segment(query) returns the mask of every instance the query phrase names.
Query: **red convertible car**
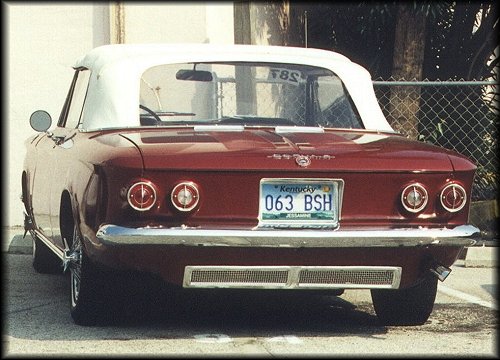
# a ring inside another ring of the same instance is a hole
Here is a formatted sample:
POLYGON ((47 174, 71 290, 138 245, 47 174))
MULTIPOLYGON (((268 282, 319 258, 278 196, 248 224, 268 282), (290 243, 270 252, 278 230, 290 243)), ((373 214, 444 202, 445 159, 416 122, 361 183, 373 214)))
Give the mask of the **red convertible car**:
POLYGON ((74 77, 55 127, 47 111, 35 111, 29 122, 38 133, 26 141, 27 153, 22 174, 22 199, 25 210, 25 229, 33 237, 33 267, 42 273, 70 271, 71 285, 71 316, 77 324, 96 324, 117 299, 109 287, 120 283, 105 281, 112 272, 133 271, 152 274, 179 288, 231 288, 329 291, 336 295, 347 289, 370 289, 376 314, 383 324, 423 324, 432 313, 438 279, 444 280, 464 247, 473 244, 480 230, 468 223, 471 189, 476 167, 469 159, 451 151, 412 140, 393 131, 377 103, 368 71, 339 54, 324 50, 291 47, 139 44, 101 46, 76 62, 74 77))

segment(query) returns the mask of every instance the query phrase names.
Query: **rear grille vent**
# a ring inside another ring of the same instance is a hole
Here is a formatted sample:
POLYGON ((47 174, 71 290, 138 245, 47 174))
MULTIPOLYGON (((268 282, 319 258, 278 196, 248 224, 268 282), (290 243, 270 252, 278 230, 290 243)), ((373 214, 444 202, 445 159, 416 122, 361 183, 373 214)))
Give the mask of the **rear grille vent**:
POLYGON ((297 288, 318 289, 339 288, 343 289, 354 288, 398 288, 401 276, 401 267, 377 267, 321 266, 272 266, 268 267, 246 266, 186 266, 184 277, 184 287, 192 287, 209 288, 213 287, 230 288, 297 288))
POLYGON ((288 272, 283 270, 278 270, 262 271, 256 270, 194 270, 191 275, 191 283, 218 283, 222 284, 227 283, 260 284, 282 284, 287 282, 288 272))
POLYGON ((366 270, 359 269, 355 270, 339 269, 335 270, 304 270, 300 272, 299 284, 333 284, 346 285, 350 284, 363 285, 385 285, 392 284, 394 277, 394 271, 388 270, 378 270, 374 269, 366 270))

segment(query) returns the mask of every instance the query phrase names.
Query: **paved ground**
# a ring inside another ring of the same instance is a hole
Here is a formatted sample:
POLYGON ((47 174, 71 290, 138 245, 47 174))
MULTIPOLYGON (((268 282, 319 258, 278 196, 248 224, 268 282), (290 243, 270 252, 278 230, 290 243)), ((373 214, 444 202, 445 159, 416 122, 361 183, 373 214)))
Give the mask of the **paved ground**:
POLYGON ((142 286, 148 282, 141 281, 126 287, 121 303, 119 298, 109 310, 114 316, 108 325, 86 327, 74 325, 69 314, 69 276, 37 274, 32 267, 30 254, 8 254, 4 255, 5 270, 1 277, 7 293, 4 310, 3 357, 31 357, 127 356, 192 356, 196 357, 209 356, 223 357, 240 356, 276 357, 291 356, 303 358, 312 356, 345 357, 377 356, 383 358, 398 356, 462 358, 477 357, 497 357, 496 334, 498 325, 496 268, 467 268, 458 264, 454 265, 452 273, 444 283, 439 283, 435 306, 429 320, 423 326, 383 326, 377 321, 368 290, 349 290, 339 297, 294 293, 196 291, 173 293, 163 291, 160 286, 142 286))

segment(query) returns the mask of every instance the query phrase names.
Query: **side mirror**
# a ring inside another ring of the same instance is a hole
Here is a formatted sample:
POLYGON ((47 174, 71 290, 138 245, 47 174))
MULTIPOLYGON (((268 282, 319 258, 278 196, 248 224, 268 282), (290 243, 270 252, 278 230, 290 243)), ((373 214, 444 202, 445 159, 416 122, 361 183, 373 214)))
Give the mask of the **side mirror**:
POLYGON ((52 121, 51 117, 49 113, 43 110, 38 110, 34 112, 33 112, 31 116, 30 117, 30 124, 33 129, 38 132, 45 132, 50 128, 52 121))

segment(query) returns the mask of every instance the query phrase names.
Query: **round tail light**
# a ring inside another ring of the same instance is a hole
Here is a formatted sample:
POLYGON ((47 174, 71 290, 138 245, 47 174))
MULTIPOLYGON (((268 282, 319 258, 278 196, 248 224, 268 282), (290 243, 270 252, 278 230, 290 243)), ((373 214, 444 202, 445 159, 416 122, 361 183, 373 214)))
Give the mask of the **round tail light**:
POLYGON ((127 200, 130 206, 136 210, 140 211, 144 211, 148 210, 152 208, 156 201, 156 191, 151 183, 142 181, 133 184, 129 189, 127 193, 127 200))
POLYGON ((182 182, 174 187, 171 194, 171 200, 176 209, 185 212, 193 210, 197 205, 199 201, 199 193, 198 189, 194 183, 190 182, 182 182))
POLYGON ((417 213, 424 209, 427 204, 428 200, 428 194, 425 188, 421 184, 415 183, 406 187, 403 191, 401 195, 401 201, 403 205, 406 210, 413 213, 417 213))
POLYGON ((457 184, 449 184, 441 191, 440 198, 442 206, 449 212, 456 212, 460 210, 465 206, 467 199, 466 193, 465 189, 461 186, 457 184))

